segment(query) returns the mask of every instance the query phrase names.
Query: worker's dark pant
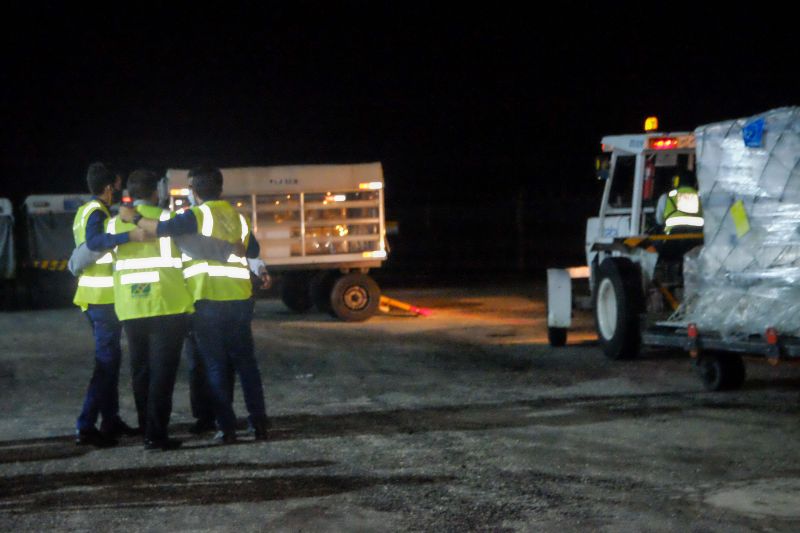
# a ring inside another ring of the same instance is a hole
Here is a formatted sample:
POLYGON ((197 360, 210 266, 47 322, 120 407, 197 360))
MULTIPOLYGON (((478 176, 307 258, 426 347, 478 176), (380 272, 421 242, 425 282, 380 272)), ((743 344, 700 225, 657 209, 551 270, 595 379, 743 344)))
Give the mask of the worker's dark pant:
POLYGON ((202 300, 195 302, 195 313, 192 319, 192 326, 199 351, 206 369, 218 426, 222 431, 231 432, 235 431, 236 419, 232 405, 233 395, 229 385, 233 371, 238 374, 251 425, 262 424, 266 419, 266 413, 261 375, 255 358, 251 326, 253 307, 253 300, 217 301, 202 300))
MULTIPOLYGON (((194 333, 190 330, 185 339, 183 350, 184 356, 189 366, 190 399, 192 415, 199 421, 213 423, 215 419, 213 400, 205 366, 197 348, 197 343, 194 333)), ((228 388, 231 399, 233 398, 235 381, 235 376, 233 372, 229 372, 228 388)))
POLYGON ((168 424, 172 407, 172 396, 180 359, 180 354, 188 323, 188 317, 184 314, 142 318, 123 321, 131 356, 131 368, 134 396, 140 426, 143 430, 145 439, 156 441, 168 438, 168 424))
POLYGON ((119 405, 118 400, 118 380, 121 356, 120 340, 121 334, 121 325, 115 313, 113 304, 104 304, 100 305, 90 305, 85 313, 91 325, 95 343, 95 358, 94 370, 86 394, 82 410, 77 420, 77 430, 87 430, 94 426, 98 418, 98 414, 102 415, 101 430, 108 431, 112 430, 118 416, 119 405))

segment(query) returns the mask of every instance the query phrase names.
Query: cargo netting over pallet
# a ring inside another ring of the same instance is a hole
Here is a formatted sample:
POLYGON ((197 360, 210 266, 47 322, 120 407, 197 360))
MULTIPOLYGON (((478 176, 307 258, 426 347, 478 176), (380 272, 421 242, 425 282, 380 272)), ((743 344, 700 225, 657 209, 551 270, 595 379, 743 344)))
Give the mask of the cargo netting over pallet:
POLYGON ((687 321, 695 323, 701 329, 717 331, 728 339, 764 333, 766 327, 774 327, 782 334, 800 336, 800 106, 775 109, 752 117, 702 126, 696 129, 698 183, 705 221, 703 247, 687 254, 684 261, 686 296, 681 312, 687 321))

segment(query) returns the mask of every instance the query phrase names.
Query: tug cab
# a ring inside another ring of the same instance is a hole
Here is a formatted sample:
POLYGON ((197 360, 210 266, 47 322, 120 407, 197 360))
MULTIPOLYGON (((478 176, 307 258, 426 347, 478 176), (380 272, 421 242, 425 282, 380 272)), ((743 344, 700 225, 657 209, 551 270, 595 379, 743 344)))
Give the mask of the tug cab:
POLYGON ((572 279, 587 278, 598 336, 605 354, 612 359, 632 357, 638 353, 642 330, 648 326, 640 320, 645 315, 648 323, 664 319, 677 309, 683 296, 683 255, 703 242, 702 216, 693 216, 693 226, 670 232, 659 216, 659 202, 675 188, 675 177, 679 176, 685 188, 681 206, 699 206, 694 215, 700 214, 695 171, 695 138, 691 132, 658 132, 657 119, 646 120, 646 133, 602 137, 601 154, 596 160, 596 176, 605 183, 598 214, 587 220, 585 241, 586 269, 548 269, 548 337, 552 346, 565 344, 572 311, 572 279), (694 199, 686 190, 692 186, 695 192, 694 199))

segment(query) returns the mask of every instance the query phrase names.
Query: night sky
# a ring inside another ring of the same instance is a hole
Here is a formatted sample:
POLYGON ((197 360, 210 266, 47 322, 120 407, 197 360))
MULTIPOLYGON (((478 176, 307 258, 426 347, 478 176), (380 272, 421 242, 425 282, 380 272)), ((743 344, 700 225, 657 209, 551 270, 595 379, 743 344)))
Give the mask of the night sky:
POLYGON ((655 8, 643 3, 611 8, 611 3, 560 2, 549 13, 525 13, 517 3, 483 3, 468 9, 465 3, 388 2, 288 2, 258 4, 258 8, 179 9, 77 10, 73 5, 47 4, 4 16, 2 106, 2 184, 0 194, 19 202, 26 194, 83 191, 86 165, 100 159, 125 173, 141 165, 159 169, 208 161, 225 166, 383 161, 390 214, 408 229, 406 236, 423 234, 414 222, 423 217, 447 217, 447 213, 477 213, 466 224, 485 223, 486 234, 515 232, 528 243, 539 233, 569 226, 564 237, 573 240, 598 192, 591 168, 603 134, 640 132, 645 116, 659 114, 663 130, 690 130, 701 124, 754 114, 774 107, 800 104, 800 70, 797 59, 798 23, 788 9, 755 4, 703 7, 672 2, 655 8), (576 214, 553 211, 543 226, 535 213, 545 198, 569 203, 574 196, 585 198, 576 214), (490 215, 524 210, 523 220, 490 215), (578 218, 578 223, 556 223, 561 218, 578 218))

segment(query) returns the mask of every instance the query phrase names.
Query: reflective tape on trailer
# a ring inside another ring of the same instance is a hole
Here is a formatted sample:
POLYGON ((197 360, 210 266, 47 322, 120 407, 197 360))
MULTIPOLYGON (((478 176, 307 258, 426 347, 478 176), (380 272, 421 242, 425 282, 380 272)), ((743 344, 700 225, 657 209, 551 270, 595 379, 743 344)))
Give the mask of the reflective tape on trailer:
POLYGON ((68 260, 34 260, 31 264, 32 268, 53 271, 63 271, 67 269, 68 260))

